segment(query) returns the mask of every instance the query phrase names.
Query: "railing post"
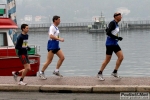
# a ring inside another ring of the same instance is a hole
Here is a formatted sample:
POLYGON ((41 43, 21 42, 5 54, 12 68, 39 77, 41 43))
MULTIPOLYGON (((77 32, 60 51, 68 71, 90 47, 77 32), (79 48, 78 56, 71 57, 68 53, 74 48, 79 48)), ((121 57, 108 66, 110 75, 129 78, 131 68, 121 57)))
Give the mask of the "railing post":
POLYGON ((8 45, 7 47, 7 57, 8 55, 8 45))

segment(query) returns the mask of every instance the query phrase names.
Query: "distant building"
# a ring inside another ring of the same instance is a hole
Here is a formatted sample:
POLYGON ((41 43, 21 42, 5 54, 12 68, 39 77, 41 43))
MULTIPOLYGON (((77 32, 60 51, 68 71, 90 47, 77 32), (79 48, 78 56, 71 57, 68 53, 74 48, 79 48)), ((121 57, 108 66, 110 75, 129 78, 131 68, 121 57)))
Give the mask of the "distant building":
POLYGON ((32 15, 25 15, 24 20, 25 21, 33 22, 32 21, 32 15))
POLYGON ((37 22, 41 21, 42 16, 41 18, 41 16, 36 16, 35 18, 35 22, 37 22))

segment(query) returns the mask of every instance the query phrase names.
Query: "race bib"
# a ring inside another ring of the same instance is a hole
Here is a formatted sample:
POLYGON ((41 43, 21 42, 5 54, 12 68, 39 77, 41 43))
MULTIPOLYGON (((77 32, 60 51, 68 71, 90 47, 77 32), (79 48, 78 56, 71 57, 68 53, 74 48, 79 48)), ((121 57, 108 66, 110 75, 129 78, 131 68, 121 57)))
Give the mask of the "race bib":
POLYGON ((22 48, 26 48, 28 45, 28 40, 23 40, 22 48))

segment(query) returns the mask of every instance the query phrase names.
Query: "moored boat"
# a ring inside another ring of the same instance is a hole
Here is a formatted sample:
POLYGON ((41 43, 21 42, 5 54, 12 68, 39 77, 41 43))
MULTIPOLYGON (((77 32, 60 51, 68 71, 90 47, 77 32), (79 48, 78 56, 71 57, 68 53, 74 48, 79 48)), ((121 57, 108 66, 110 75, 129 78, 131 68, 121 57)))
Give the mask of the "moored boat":
MULTIPOLYGON (((14 21, 9 18, 6 17, 8 17, 6 13, 6 8, 2 8, 4 9, 0 9, 1 10, 0 13, 0 76, 10 76, 12 75, 12 71, 18 71, 22 69, 23 67, 24 69, 24 67, 21 62, 18 56, 17 55, 17 49, 16 51, 15 46, 9 33, 10 31, 10 29, 14 29, 18 28, 18 27, 14 21)), ((32 50, 28 51, 30 64, 31 64, 31 72, 30 70, 27 74, 27 76, 36 76, 37 72, 39 71, 40 61, 40 55, 38 53, 39 47, 35 45, 28 45, 32 48, 30 49, 32 50)))

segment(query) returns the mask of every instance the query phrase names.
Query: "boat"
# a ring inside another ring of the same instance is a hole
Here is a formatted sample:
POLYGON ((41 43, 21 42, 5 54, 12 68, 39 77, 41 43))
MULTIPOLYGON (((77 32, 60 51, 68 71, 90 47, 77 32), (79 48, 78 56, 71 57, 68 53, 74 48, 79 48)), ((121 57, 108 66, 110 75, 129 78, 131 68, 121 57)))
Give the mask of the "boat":
POLYGON ((102 14, 101 12, 101 16, 97 16, 93 17, 94 21, 94 24, 92 25, 88 25, 88 32, 91 33, 104 33, 106 28, 105 19, 105 18, 102 14))
MULTIPOLYGON (((7 4, 0 4, 4 6, 4 8, 0 8, 0 76, 12 76, 12 71, 18 71, 24 68, 23 63, 22 65, 21 61, 17 55, 17 50, 15 49, 15 45, 13 41, 13 38, 11 37, 10 30, 14 30, 18 28, 17 24, 12 19, 8 18, 7 9, 7 4)), ((27 74, 27 76, 36 76, 38 71, 39 71, 40 61, 40 55, 38 54, 39 48, 39 46, 33 45, 28 45, 32 48, 30 49, 32 50, 28 51, 29 59, 31 67, 31 72, 30 70, 27 74)), ((14 0, 10 0, 12 1, 14 0)))

